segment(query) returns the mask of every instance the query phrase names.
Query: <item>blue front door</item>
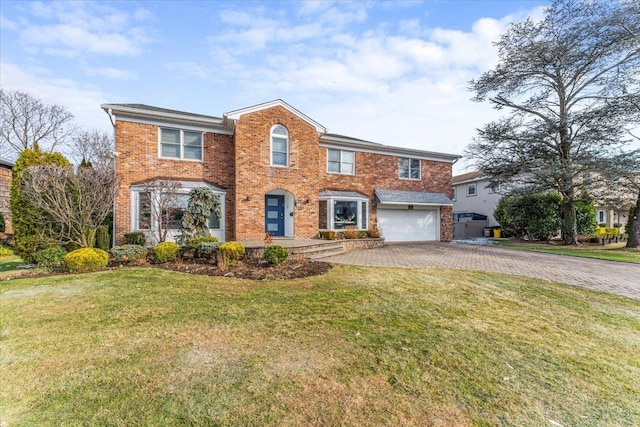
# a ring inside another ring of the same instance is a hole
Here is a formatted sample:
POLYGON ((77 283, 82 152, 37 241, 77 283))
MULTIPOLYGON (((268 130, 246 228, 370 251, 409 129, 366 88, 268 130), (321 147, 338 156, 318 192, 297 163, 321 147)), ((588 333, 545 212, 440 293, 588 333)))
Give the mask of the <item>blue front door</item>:
POLYGON ((273 236, 284 236, 284 195, 265 195, 265 232, 269 233, 273 236))

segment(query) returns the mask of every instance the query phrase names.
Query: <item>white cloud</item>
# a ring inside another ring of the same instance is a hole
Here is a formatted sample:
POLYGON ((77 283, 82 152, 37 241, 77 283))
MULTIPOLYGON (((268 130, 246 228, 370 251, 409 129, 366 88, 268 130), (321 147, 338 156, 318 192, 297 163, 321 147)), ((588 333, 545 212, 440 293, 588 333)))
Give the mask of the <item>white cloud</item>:
POLYGON ((0 13, 0 25, 3 29, 15 31, 18 29, 18 23, 10 20, 0 13))
POLYGON ((119 80, 133 80, 137 78, 136 74, 129 71, 112 67, 95 67, 85 66, 83 69, 87 75, 92 76, 102 77, 110 79, 119 80))
POLYGON ((99 3, 87 2, 32 2, 27 9, 30 15, 21 17, 22 22, 21 41, 29 48, 39 48, 45 54, 73 57, 88 53, 103 55, 130 56, 139 54, 144 46, 151 41, 148 29, 134 25, 133 21, 139 21, 149 17, 149 13, 141 9, 137 9, 131 14, 119 11, 99 3))

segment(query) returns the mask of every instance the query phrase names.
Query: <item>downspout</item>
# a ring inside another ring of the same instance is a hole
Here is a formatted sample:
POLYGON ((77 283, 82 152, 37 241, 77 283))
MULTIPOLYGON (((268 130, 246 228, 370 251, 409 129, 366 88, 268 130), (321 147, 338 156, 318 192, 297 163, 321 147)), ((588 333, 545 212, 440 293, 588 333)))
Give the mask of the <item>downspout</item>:
MULTIPOLYGON (((114 146, 114 153, 113 151, 114 159, 114 171, 118 172, 116 166, 117 152, 115 151, 116 135, 116 131, 115 118, 110 107, 106 112, 108 115, 113 128, 114 146)), ((112 247, 116 246, 116 240, 115 242, 116 236, 115 237, 116 229, 116 201, 114 198, 113 205, 113 210, 112 233, 112 247)))

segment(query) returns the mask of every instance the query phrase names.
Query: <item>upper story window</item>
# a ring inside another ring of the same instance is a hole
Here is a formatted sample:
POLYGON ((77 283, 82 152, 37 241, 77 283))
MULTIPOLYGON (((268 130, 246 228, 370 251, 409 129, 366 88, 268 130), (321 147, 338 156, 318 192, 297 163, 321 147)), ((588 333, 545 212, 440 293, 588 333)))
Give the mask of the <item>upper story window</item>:
POLYGON ((452 190, 452 200, 455 201, 456 201, 456 187, 453 187, 452 190))
POLYGON ((160 157, 190 160, 202 160, 203 144, 203 132, 185 131, 177 129, 164 128, 160 128, 160 157))
POLYGON ((420 162, 421 163, 419 159, 405 158, 399 158, 399 177, 403 179, 408 179, 421 180, 420 162))
POLYGON ((476 183, 467 185, 467 196, 476 196, 477 193, 476 183))
POLYGON ((276 125, 271 128, 270 136, 271 142, 271 166, 278 166, 289 167, 289 136, 288 131, 283 125, 276 125))
POLYGON ((355 172, 355 152, 351 151, 347 151, 335 149, 328 149, 327 156, 328 161, 327 166, 328 173, 329 172, 345 174, 349 174, 353 175, 355 172))

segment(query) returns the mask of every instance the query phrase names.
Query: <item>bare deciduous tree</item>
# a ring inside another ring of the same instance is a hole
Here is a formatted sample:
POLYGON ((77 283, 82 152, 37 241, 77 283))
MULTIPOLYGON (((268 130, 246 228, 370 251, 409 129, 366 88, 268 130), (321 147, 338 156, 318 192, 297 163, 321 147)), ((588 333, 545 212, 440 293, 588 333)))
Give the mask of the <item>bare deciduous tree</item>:
POLYGON ((166 241, 167 236, 169 229, 169 223, 173 210, 180 208, 179 203, 182 185, 179 181, 164 179, 155 179, 143 185, 141 195, 147 199, 149 214, 149 227, 151 230, 153 239, 158 243, 166 241))
POLYGON ((65 107, 57 105, 46 105, 40 100, 33 97, 28 93, 20 91, 11 91, 0 89, 0 154, 9 157, 14 157, 25 149, 31 149, 37 143, 42 151, 53 151, 55 147, 63 143, 74 131, 72 124, 73 116, 65 107))
POLYGON ((113 165, 114 155, 114 143, 112 135, 107 132, 94 129, 92 130, 83 130, 76 133, 72 138, 70 148, 72 157, 79 162, 83 159, 95 166, 106 165, 113 165))
POLYGON ((95 237, 96 228, 102 224, 112 209, 119 182, 116 174, 112 167, 82 167, 75 171, 69 166, 45 165, 28 167, 23 174, 23 189, 26 196, 30 198, 32 204, 47 214, 47 235, 42 237, 53 242, 63 243, 74 242, 83 247, 88 247, 92 245, 95 237))

